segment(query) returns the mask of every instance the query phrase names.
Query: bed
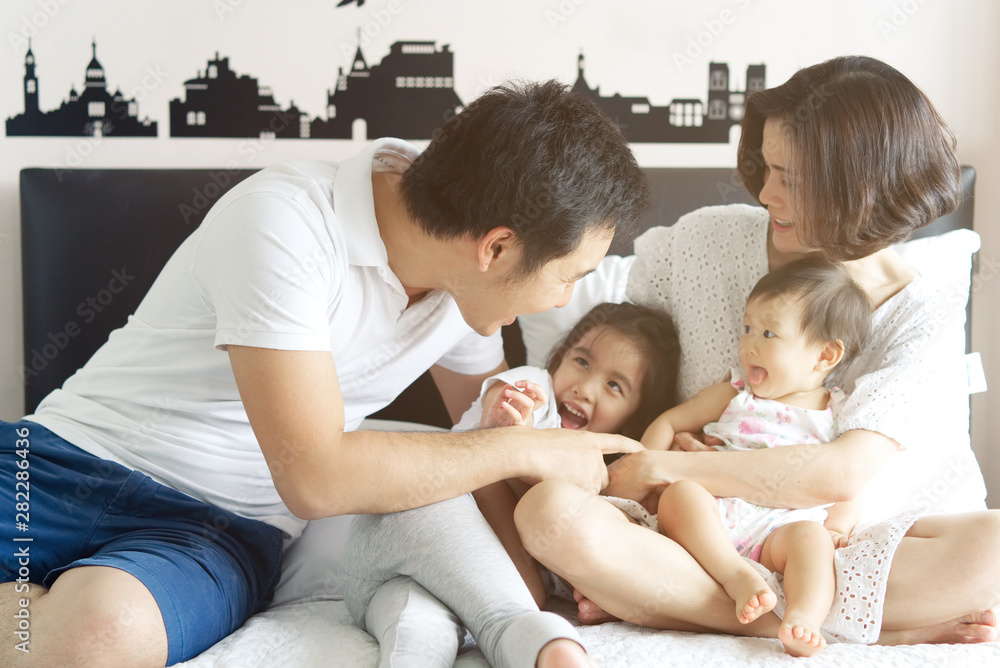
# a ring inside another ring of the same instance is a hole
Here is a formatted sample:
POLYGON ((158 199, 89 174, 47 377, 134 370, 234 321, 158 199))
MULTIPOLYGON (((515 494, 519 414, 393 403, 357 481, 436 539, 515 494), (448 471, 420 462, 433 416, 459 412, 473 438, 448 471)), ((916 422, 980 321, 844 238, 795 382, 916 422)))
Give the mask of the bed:
MULTIPOLYGON (((24 169, 20 175, 23 261, 25 414, 87 359, 134 310, 174 248, 196 227, 215 199, 254 170, 104 170, 24 169)), ((350 518, 333 518, 312 523, 302 537, 287 547, 282 579, 273 606, 249 619, 238 631, 182 666, 189 668, 376 666, 378 645, 364 632, 352 626, 341 598, 336 562, 317 562, 314 544, 336 544, 350 518)), ((784 655, 777 640, 656 631, 617 622, 580 628, 589 650, 601 666, 654 666, 790 665, 801 661, 784 655)), ((964 167, 963 182, 967 196, 960 210, 921 231, 922 238, 906 244, 907 257, 925 273, 933 273, 956 294, 948 321, 957 330, 957 344, 969 352, 967 301, 978 237, 971 231, 975 170, 964 167)), ((554 340, 595 301, 624 299, 624 285, 631 259, 631 241, 617 238, 598 271, 584 279, 566 309, 521 318, 503 332, 509 364, 538 363, 554 340)), ((751 202, 732 169, 647 169, 656 203, 641 227, 672 223, 680 215, 703 205, 751 202)), ((834 644, 807 663, 818 666, 1000 665, 999 646, 921 645, 891 648, 834 644)), ((447 414, 428 376, 424 376, 387 408, 374 415, 366 426, 381 429, 447 429, 447 414)), ((483 656, 468 637, 455 666, 487 666, 483 656)), ((974 355, 969 355, 969 384, 958 391, 973 389, 979 368, 974 355)), ((573 619, 573 605, 554 599, 549 608, 573 619)), ((968 421, 968 412, 955 418, 968 421)))

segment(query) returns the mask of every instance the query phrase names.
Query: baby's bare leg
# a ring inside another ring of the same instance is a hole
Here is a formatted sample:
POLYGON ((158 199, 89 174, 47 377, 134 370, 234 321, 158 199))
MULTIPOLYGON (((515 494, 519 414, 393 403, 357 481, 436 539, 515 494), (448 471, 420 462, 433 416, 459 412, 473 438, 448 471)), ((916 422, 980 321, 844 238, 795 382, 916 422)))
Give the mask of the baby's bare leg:
POLYGON ((736 604, 736 616, 741 623, 748 624, 775 606, 777 598, 754 568, 743 559, 734 548, 722 524, 716 499, 698 484, 690 481, 680 481, 667 487, 660 498, 658 509, 659 526, 661 533, 674 540, 687 550, 711 576, 719 582, 736 604))
POLYGON ((780 527, 770 534, 763 545, 760 562, 770 570, 783 573, 787 608, 777 635, 788 653, 794 656, 812 656, 827 644, 820 633, 820 626, 829 613, 835 592, 835 577, 833 565, 834 547, 831 537, 823 525, 815 522, 801 521, 780 527))

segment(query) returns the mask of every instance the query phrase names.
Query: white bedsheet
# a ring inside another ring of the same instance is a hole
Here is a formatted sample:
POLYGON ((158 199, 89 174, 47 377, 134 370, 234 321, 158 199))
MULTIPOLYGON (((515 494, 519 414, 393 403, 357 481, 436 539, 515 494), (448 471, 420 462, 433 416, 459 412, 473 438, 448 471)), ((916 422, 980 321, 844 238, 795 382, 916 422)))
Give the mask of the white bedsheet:
MULTIPOLYGON (((888 648, 884 647, 842 644, 828 646, 823 652, 809 660, 795 659, 784 654, 777 640, 650 630, 623 623, 608 623, 598 626, 582 627, 581 632, 591 654, 603 668, 640 668, 666 666, 698 667, 751 666, 844 667, 867 668, 871 667, 952 666, 964 668, 1000 666, 1000 644, 962 645, 919 645, 888 648)), ((378 646, 370 636, 352 625, 344 604, 339 601, 316 601, 282 605, 256 615, 237 631, 194 659, 178 665, 188 668, 375 668, 378 658, 378 646)), ((462 652, 455 664, 456 668, 487 668, 488 664, 477 649, 462 652)), ((569 616, 572 611, 571 604, 559 601, 554 609, 569 616)))

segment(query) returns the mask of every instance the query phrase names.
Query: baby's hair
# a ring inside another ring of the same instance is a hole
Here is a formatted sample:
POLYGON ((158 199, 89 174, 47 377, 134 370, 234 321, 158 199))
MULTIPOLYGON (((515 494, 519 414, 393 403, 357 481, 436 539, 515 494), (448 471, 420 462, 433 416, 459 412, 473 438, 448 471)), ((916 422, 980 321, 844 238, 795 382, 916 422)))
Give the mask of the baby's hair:
POLYGON ((676 404, 676 384, 680 359, 680 344, 674 323, 666 313, 630 303, 606 303, 597 305, 581 318, 549 356, 547 367, 548 373, 553 374, 562 362, 564 357, 588 332, 597 327, 607 327, 624 336, 636 345, 643 357, 643 378, 639 389, 640 403, 634 414, 628 418, 620 433, 635 439, 640 438, 648 426, 663 412, 676 404))
POLYGON ((844 347, 843 363, 849 362, 863 348, 872 328, 872 305, 869 296, 852 278, 844 267, 818 258, 809 258, 793 262, 764 276, 754 287, 748 298, 748 303, 757 298, 770 298, 786 296, 801 300, 803 304, 801 330, 813 343, 841 341, 844 347))

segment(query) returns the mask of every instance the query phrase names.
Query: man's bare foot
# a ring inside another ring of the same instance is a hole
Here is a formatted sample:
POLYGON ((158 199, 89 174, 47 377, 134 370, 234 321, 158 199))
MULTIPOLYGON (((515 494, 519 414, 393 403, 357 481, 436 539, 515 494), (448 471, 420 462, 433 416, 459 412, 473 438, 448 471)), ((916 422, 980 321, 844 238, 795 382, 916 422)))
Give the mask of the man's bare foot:
POLYGON ((778 632, 778 637, 789 655, 799 657, 810 657, 826 646, 826 641, 819 632, 818 627, 786 613, 778 632))
POLYGON ((546 644, 539 653, 536 663, 536 668, 596 668, 596 664, 581 646, 572 640, 566 639, 556 639, 546 644))
POLYGON ((741 560, 738 569, 721 584, 727 593, 736 602, 736 616, 741 623, 747 624, 753 621, 763 614, 773 609, 777 602, 777 597, 760 575, 752 566, 741 560))
POLYGON ((932 643, 952 644, 994 642, 998 636, 998 618, 995 610, 985 610, 957 618, 940 624, 898 631, 882 631, 877 643, 881 645, 894 645, 932 643))
POLYGON ((619 619, 608 613, 601 608, 582 594, 578 590, 574 589, 573 594, 578 606, 578 618, 581 623, 588 624, 598 624, 613 621, 619 621, 619 619))

